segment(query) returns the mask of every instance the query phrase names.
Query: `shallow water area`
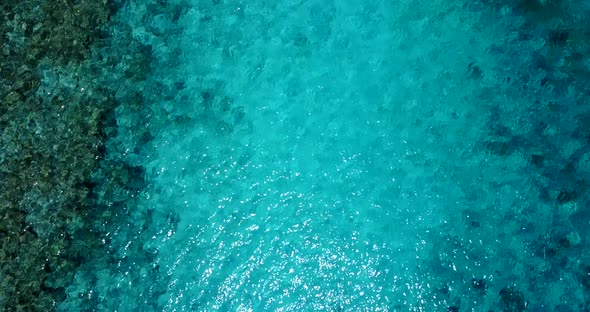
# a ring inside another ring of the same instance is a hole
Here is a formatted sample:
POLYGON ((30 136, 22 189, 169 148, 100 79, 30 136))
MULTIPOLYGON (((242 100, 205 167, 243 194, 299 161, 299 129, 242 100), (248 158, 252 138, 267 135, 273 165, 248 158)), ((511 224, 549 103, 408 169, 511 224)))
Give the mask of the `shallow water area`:
MULTIPOLYGON (((559 191, 570 187, 568 175, 559 169, 540 169, 530 162, 532 156, 547 150, 546 162, 556 166, 587 144, 580 139, 562 149, 559 144, 575 135, 574 121, 588 95, 574 84, 563 92, 557 75, 530 65, 533 53, 549 53, 542 37, 518 40, 517 29, 528 23, 526 14, 511 11, 512 5, 493 7, 478 2, 418 1, 353 1, 247 2, 215 0, 156 4, 130 0, 118 15, 134 28, 134 37, 151 47, 154 58, 152 82, 163 96, 151 106, 149 152, 126 157, 146 171, 146 185, 135 207, 128 207, 135 224, 113 230, 108 245, 120 261, 91 274, 93 263, 81 269, 62 309, 71 311, 78 304, 74 296, 91 287, 100 310, 183 311, 288 311, 301 310, 352 311, 444 311, 455 308, 468 312, 473 308, 519 311, 530 304, 546 307, 581 304, 587 290, 575 287, 582 265, 572 259, 561 283, 551 270, 560 260, 576 258, 587 243, 576 240, 584 228, 569 221, 583 195, 567 201, 559 191), (560 292, 532 282, 539 274, 565 290, 560 292), (544 113, 554 105, 539 101, 550 97, 561 102, 560 115, 544 113), (550 260, 538 252, 551 247, 559 255, 550 260), (534 138, 541 119, 549 129, 534 138), (538 238, 560 232, 540 246, 538 238)), ((122 109, 116 113, 119 123, 141 124, 122 109)))

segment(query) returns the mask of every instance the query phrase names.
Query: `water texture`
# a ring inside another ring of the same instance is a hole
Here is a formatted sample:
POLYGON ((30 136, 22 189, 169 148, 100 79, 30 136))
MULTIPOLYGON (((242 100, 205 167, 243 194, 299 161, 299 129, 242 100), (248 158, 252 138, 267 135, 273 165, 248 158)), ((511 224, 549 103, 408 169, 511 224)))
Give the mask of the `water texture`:
MULTIPOLYGON (((564 173, 563 162, 585 149, 585 138, 571 139, 578 126, 576 115, 588 104, 585 92, 569 71, 554 68, 562 61, 555 54, 567 34, 544 33, 534 22, 535 9, 519 6, 443 1, 360 2, 324 1, 282 2, 196 1, 155 5, 131 1, 120 14, 131 21, 134 36, 152 49, 154 73, 151 78, 165 96, 154 104, 149 157, 138 158, 137 164, 145 168, 148 186, 140 195, 133 222, 145 225, 140 234, 118 228, 113 237, 113 252, 126 261, 119 271, 99 273, 94 291, 104 309, 181 311, 406 310, 443 311, 447 309, 520 311, 531 305, 550 310, 562 304, 578 310, 586 291, 579 281, 586 267, 580 253, 585 247, 586 224, 575 224, 571 217, 581 213, 586 183, 577 190, 575 179, 585 179, 577 173, 564 173), (152 253, 150 261, 134 262, 139 251, 152 253)), ((68 288, 68 297, 74 297, 89 286, 82 281, 68 288)), ((121 112, 116 118, 135 126, 141 123, 121 112)))
MULTIPOLYGON (((117 129, 108 136, 105 159, 115 162, 116 173, 96 183, 93 198, 102 217, 97 254, 72 269, 73 281, 63 287, 64 299, 54 306, 59 311, 581 311, 589 310, 590 283, 588 187, 590 176, 590 60, 589 5, 579 1, 311 1, 249 1, 219 0, 154 2, 131 0, 119 5, 108 32, 114 47, 124 47, 123 42, 137 42, 140 57, 129 55, 127 63, 112 65, 117 75, 100 80, 120 103, 111 113, 117 129)), ((93 55, 105 58, 130 48, 110 49, 107 45, 93 55)), ((47 75, 40 84, 52 84, 52 76, 47 75)))

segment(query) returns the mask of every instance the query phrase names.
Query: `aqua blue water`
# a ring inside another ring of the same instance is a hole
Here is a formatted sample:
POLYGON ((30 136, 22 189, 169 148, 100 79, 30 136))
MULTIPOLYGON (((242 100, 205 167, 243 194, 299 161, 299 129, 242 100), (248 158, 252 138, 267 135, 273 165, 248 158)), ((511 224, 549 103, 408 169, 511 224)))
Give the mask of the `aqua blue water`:
POLYGON ((446 311, 456 306, 460 311, 519 311, 521 303, 547 312, 560 304, 575 307, 585 299, 577 278, 581 265, 575 248, 559 250, 569 267, 556 273, 557 262, 539 253, 538 241, 548 233, 561 232, 571 246, 579 245, 584 230, 570 220, 579 208, 568 200, 554 204, 561 190, 548 172, 531 165, 531 155, 544 152, 547 163, 567 159, 584 144, 581 139, 564 141, 574 130, 575 105, 582 95, 579 86, 541 85, 548 73, 533 66, 535 53, 555 54, 543 35, 519 40, 519 30, 530 22, 509 3, 493 5, 470 1, 218 1, 172 1, 159 5, 138 0, 127 2, 117 19, 133 28, 134 37, 151 46, 154 57, 153 73, 140 91, 149 100, 150 121, 137 120, 122 107, 117 112, 120 137, 111 144, 130 145, 127 161, 145 168, 147 185, 136 205, 127 207, 133 223, 110 231, 107 243, 116 262, 84 264, 68 291, 68 299, 60 308, 75 312, 84 296, 94 297, 96 311, 446 311), (153 139, 141 154, 134 152, 127 138, 138 126, 148 127, 153 139), (558 101, 561 108, 555 111, 551 99, 558 101), (547 127, 538 129, 541 116, 547 127), (554 200, 541 200, 543 193, 554 200))

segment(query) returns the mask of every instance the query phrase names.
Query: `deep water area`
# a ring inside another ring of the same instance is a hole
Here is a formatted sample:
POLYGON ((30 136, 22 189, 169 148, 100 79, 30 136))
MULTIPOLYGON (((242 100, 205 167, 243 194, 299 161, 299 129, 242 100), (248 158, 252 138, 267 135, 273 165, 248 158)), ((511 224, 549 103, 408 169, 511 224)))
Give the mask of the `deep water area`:
POLYGON ((0 2, 0 236, 0 311, 590 311, 590 73, 590 2, 575 0, 392 0, 276 0, 41 0, 0 2))

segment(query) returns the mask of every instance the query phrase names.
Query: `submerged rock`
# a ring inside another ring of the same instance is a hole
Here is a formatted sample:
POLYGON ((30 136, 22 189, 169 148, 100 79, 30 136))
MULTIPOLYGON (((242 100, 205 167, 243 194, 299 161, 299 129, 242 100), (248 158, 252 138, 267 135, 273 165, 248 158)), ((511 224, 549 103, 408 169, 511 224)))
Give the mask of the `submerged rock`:
POLYGON ((506 286, 500 290, 499 295, 501 300, 500 304, 502 311, 511 312, 516 312, 525 311, 527 307, 527 304, 524 297, 523 293, 509 286, 506 286))
MULTIPOLYGON (((109 91, 98 84, 99 77, 89 70, 95 45, 105 38, 104 28, 114 10, 112 1, 92 1, 47 0, 34 2, 4 1, 0 6, 3 13, 0 17, 0 46, 2 54, 0 72, 0 309, 4 311, 52 311, 65 297, 65 287, 72 281, 75 269, 99 250, 99 234, 93 227, 96 215, 93 194, 94 185, 93 176, 103 164, 105 142, 112 136, 105 130, 104 117, 118 105, 109 91)), ((118 184, 121 188, 137 190, 141 185, 141 170, 132 167, 132 174, 118 184)))

